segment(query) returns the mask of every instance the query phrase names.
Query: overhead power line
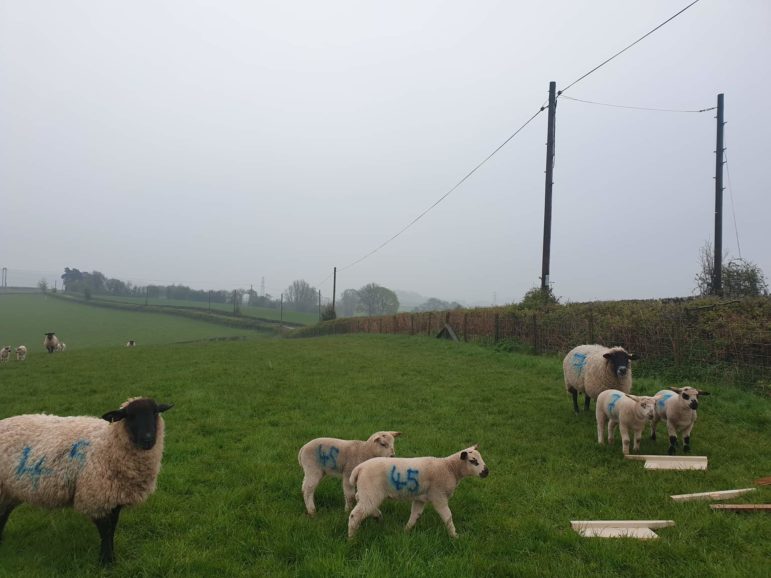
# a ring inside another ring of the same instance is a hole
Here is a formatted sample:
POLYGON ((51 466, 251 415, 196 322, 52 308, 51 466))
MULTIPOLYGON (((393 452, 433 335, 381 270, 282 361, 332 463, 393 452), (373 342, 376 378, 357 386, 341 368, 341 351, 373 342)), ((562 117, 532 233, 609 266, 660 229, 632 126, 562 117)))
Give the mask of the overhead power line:
POLYGON ((343 267, 338 268, 338 271, 342 271, 352 267, 368 258, 397 238, 415 224, 424 216, 438 205, 458 188, 497 153, 539 115, 546 108, 543 106, 502 143, 463 177, 451 188, 438 199, 430 206, 418 215, 398 232, 365 255, 343 267))
POLYGON ((680 113, 700 113, 714 110, 718 107, 712 107, 700 109, 694 109, 690 110, 684 109, 674 109, 664 108, 646 107, 612 104, 580 99, 563 95, 561 98, 573 101, 590 104, 611 107, 617 108, 638 110, 663 112, 680 113))
POLYGON ((668 23, 700 1, 701 0, 694 0, 694 1, 660 24, 633 42, 583 75, 571 83, 565 88, 558 92, 558 96, 564 93, 576 84, 590 75, 644 39, 668 23))
POLYGON ((728 187, 731 204, 733 220, 735 231, 738 252, 740 260, 742 258, 740 245, 739 240, 739 236, 736 218, 736 215, 734 203, 733 189, 731 181, 730 172, 728 162, 727 155, 724 148, 724 155, 726 171, 728 179, 728 187))

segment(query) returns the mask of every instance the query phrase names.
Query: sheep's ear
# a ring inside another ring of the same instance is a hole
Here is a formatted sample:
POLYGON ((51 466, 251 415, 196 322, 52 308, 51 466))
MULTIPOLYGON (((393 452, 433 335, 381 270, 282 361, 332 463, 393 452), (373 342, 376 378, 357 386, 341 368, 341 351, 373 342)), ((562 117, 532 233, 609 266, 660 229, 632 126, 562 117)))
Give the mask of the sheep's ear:
POLYGON ((473 448, 474 450, 478 450, 479 446, 479 444, 474 444, 473 448))
POLYGON ((460 455, 460 459, 465 461, 466 459, 467 461, 468 454, 466 451, 462 451, 460 455))
POLYGON ((627 394, 625 394, 625 396, 635 401, 636 402, 640 400, 640 397, 635 395, 627 394))
POLYGON ((706 391, 698 390, 698 395, 710 395, 710 393, 706 391))
POLYGON ((120 410, 115 410, 105 413, 101 418, 111 423, 122 420, 126 417, 126 413, 124 409, 118 409, 120 410))
POLYGON ((666 388, 677 393, 681 393, 682 391, 682 389, 681 388, 671 387, 666 388))
POLYGON ((398 437, 402 435, 402 432, 395 431, 393 432, 389 432, 394 438, 398 437))
POLYGON ((174 404, 158 404, 157 409, 158 412, 161 413, 166 411, 174 407, 174 404))
POLYGON ((610 359, 611 355, 611 353, 609 352, 604 354, 603 353, 603 357, 606 359, 610 359))
POLYGON ((639 358, 639 356, 638 355, 634 353, 630 353, 629 355, 629 359, 632 360, 638 360, 639 358))

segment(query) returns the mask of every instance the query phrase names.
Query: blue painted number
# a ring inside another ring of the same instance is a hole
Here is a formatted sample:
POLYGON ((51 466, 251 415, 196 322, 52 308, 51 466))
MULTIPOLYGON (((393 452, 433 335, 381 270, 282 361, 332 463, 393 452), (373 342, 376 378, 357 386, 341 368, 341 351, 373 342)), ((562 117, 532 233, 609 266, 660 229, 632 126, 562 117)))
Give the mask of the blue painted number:
POLYGON ((323 468, 329 468, 335 470, 337 469, 337 457, 339 454, 339 448, 331 445, 328 452, 324 453, 323 449, 323 445, 319 445, 317 449, 317 453, 319 461, 323 468))
POLYGON ((397 471, 395 464, 390 471, 390 480, 392 484, 397 491, 401 491, 405 487, 410 493, 415 493, 419 491, 420 487, 418 478, 419 474, 419 470, 407 469, 406 481, 402 481, 401 473, 397 471))

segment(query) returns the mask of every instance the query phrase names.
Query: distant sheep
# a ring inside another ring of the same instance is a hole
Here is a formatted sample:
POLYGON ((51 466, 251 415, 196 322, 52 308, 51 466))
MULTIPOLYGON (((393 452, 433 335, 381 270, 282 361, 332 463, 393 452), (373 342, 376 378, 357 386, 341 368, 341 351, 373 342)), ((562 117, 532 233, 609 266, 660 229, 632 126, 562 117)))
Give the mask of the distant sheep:
POLYGON ((690 434, 697 418, 698 397, 710 394, 706 391, 702 391, 692 387, 680 388, 672 387, 660 391, 655 396, 656 402, 654 419, 652 423, 651 439, 655 440, 658 422, 662 420, 666 421, 670 444, 668 451, 669 455, 674 455, 676 451, 678 433, 683 434, 683 452, 690 452, 690 434))
POLYGON ((16 357, 17 361, 22 361, 26 360, 27 353, 28 351, 26 346, 24 345, 19 345, 16 349, 16 357))
POLYGON ((430 501, 445 524, 451 538, 458 538, 448 503, 449 499, 462 479, 471 476, 487 477, 489 472, 476 445, 444 458, 427 457, 409 458, 373 458, 362 463, 352 471, 350 482, 356 489, 357 504, 349 516, 348 529, 349 539, 353 537, 362 521, 369 516, 382 517, 379 507, 385 498, 412 500, 411 514, 405 530, 411 530, 430 501))
POLYGON ((134 340, 130 340, 126 342, 125 347, 129 348, 137 346, 136 345, 136 341, 134 340))
POLYGON ((0 351, 0 363, 5 363, 9 361, 11 352, 12 352, 12 348, 9 346, 4 346, 0 351))
POLYGON ((563 361, 563 369, 565 388, 572 396, 574 412, 579 413, 577 398, 579 393, 583 393, 585 398, 585 410, 589 411, 591 399, 596 399, 601 392, 608 389, 615 389, 626 393, 630 393, 632 386, 631 360, 639 359, 637 355, 628 353, 624 348, 618 346, 610 348, 600 345, 580 345, 571 350, 565 357, 563 361))
POLYGON ((56 351, 59 344, 60 343, 58 337, 56 337, 55 332, 49 332, 44 334, 46 337, 44 338, 43 345, 50 354, 56 351))
POLYGON ((56 351, 59 352, 63 352, 65 351, 67 347, 66 343, 60 341, 57 345, 56 347, 56 351))
POLYGON ((616 390, 605 390, 598 395, 596 402, 596 412, 598 444, 604 444, 604 431, 607 423, 607 435, 609 444, 614 443, 614 430, 618 424, 622 440, 622 451, 625 455, 630 453, 630 437, 632 437, 632 450, 638 450, 645 425, 654 419, 656 398, 645 396, 638 396, 628 395, 616 390))
POLYGON ((101 538, 101 563, 108 566, 114 559, 113 538, 121 507, 143 503, 154 492, 164 446, 164 422, 160 414, 173 406, 166 404, 158 404, 150 398, 132 398, 121 405, 119 409, 107 412, 101 417, 61 417, 43 414, 23 415, 0 420, 0 538, 11 511, 18 505, 25 502, 46 508, 71 507, 87 516, 97 525, 101 538))
POLYGON ((366 460, 375 457, 395 455, 394 442, 396 437, 401 436, 400 432, 381 431, 373 434, 365 441, 330 438, 317 438, 305 444, 299 451, 298 460, 304 471, 302 491, 308 515, 313 516, 316 512, 314 497, 315 490, 324 476, 341 477, 345 499, 345 511, 353 508, 355 491, 349 480, 352 470, 366 460))

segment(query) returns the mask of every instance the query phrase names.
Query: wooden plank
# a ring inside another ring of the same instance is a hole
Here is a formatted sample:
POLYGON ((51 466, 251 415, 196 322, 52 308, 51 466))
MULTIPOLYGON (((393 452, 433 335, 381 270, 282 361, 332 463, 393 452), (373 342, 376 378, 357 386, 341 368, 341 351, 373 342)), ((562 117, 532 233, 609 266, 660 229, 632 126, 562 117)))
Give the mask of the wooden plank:
POLYGON ((707 461, 669 461, 649 460, 645 462, 644 468, 650 470, 707 470, 707 461))
POLYGON ((771 476, 766 477, 762 478, 755 480, 754 484, 758 485, 771 485, 771 476))
POLYGON ((674 520, 589 520, 587 521, 571 521, 571 526, 575 529, 587 527, 600 528, 605 527, 628 528, 661 528, 675 526, 674 520))
POLYGON ((629 460, 644 461, 652 460, 654 459, 660 461, 706 461, 708 456, 687 456, 651 455, 635 455, 629 454, 624 457, 629 460))
POLYGON ((703 500, 721 500, 730 499, 743 494, 757 490, 755 488, 746 488, 742 489, 697 493, 674 495, 670 496, 674 501, 681 502, 703 500))
POLYGON ((590 538, 594 537, 605 538, 624 538, 649 539, 657 539, 658 535, 652 530, 648 528, 635 528, 613 527, 604 527, 602 528, 583 528, 575 531, 582 536, 590 538))
POLYGON ((719 510, 741 512, 753 512, 755 511, 771 513, 771 504, 714 504, 710 506, 714 510, 719 510))

